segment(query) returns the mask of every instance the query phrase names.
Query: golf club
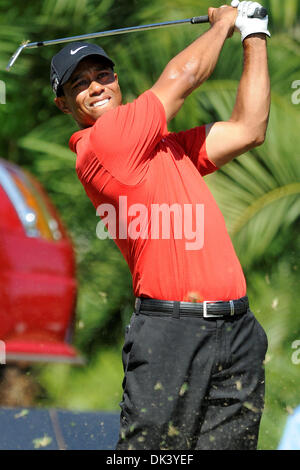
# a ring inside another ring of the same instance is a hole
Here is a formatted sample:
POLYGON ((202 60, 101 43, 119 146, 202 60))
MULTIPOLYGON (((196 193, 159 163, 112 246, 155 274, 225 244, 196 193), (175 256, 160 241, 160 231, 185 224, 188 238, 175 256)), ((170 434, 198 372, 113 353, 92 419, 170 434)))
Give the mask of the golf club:
MULTIPOLYGON (((172 26, 188 23, 193 24, 197 24, 208 23, 209 21, 208 15, 203 16, 198 16, 187 19, 157 23, 139 26, 130 27, 94 33, 51 40, 46 41, 32 42, 33 43, 26 42, 19 47, 11 58, 6 68, 7 72, 12 67, 23 50, 24 49, 36 48, 44 46, 59 44, 75 41, 92 39, 96 38, 116 35, 133 32, 172 26)), ((252 17, 255 18, 264 18, 268 13, 264 7, 256 9, 252 17)))

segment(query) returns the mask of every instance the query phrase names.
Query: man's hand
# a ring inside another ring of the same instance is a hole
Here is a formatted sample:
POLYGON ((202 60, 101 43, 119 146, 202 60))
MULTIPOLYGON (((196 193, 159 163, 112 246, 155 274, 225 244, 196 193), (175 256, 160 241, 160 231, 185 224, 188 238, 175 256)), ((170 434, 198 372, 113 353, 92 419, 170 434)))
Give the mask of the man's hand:
POLYGON ((270 33, 268 30, 268 16, 262 19, 258 18, 251 18, 257 8, 260 8, 262 5, 256 2, 248 1, 242 1, 234 0, 230 3, 233 7, 237 7, 238 13, 235 25, 241 34, 242 43, 246 37, 252 34, 261 33, 265 34, 270 37, 270 33))
POLYGON ((208 9, 208 13, 209 19, 211 26, 215 25, 217 23, 221 23, 227 25, 228 29, 228 34, 227 36, 228 38, 232 36, 234 32, 236 20, 238 15, 238 13, 237 9, 229 6, 224 5, 219 8, 212 8, 212 7, 208 9))

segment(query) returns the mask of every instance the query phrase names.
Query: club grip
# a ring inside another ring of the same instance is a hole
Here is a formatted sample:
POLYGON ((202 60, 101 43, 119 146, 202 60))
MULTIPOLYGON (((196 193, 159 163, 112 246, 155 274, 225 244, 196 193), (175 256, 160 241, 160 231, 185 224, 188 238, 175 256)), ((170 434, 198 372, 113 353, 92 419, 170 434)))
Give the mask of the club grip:
MULTIPOLYGON (((268 14, 268 10, 266 8, 262 7, 257 7, 253 15, 251 18, 257 18, 261 19, 265 18, 268 14)), ((192 25, 193 24, 209 23, 209 19, 208 15, 203 15, 205 16, 198 16, 192 17, 190 21, 192 25)))
POLYGON ((262 7, 257 7, 252 17, 250 18, 257 18, 261 19, 265 18, 268 14, 268 12, 266 8, 262 7))
POLYGON ((208 23, 209 21, 208 15, 204 15, 206 16, 200 16, 192 17, 190 21, 192 23, 190 24, 195 24, 208 23))

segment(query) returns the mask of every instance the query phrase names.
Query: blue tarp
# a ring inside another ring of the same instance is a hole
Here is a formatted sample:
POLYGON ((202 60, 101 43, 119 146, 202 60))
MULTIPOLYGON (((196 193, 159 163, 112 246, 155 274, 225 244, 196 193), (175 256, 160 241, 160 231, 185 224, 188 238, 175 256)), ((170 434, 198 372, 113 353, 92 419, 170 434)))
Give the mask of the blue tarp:
POLYGON ((60 449, 73 450, 114 450, 118 439, 119 427, 119 413, 93 412, 75 412, 66 410, 35 408, 0 408, 0 450, 32 450, 37 449, 56 450, 60 449))

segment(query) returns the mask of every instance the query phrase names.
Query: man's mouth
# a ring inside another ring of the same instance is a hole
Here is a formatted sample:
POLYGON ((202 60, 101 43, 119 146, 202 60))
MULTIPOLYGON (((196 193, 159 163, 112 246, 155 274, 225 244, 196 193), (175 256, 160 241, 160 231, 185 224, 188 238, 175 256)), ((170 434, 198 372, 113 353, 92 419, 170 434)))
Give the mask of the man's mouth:
POLYGON ((96 102, 95 102, 90 106, 94 108, 95 107, 101 107, 105 105, 109 102, 109 98, 101 100, 100 100, 96 102))

